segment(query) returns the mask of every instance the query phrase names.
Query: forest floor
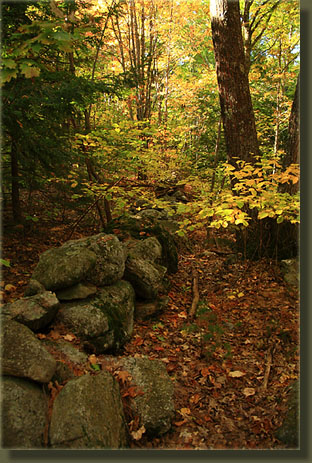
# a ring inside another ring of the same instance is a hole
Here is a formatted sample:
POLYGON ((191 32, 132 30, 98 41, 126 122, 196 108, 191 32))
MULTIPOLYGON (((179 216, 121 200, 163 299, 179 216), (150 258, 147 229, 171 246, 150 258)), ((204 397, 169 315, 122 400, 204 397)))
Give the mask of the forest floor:
MULTIPOLYGON (((145 356, 163 361, 174 386, 175 415, 171 430, 163 436, 151 439, 144 435, 133 438, 130 445, 134 449, 282 449, 286 446, 274 437, 274 433, 281 424, 286 412, 289 387, 299 374, 299 323, 298 292, 289 288, 285 283, 275 262, 267 260, 256 261, 230 260, 230 250, 224 245, 208 245, 206 236, 198 232, 190 237, 187 247, 180 250, 178 272, 170 277, 169 304, 167 310, 153 320, 135 323, 132 339, 125 346, 119 357, 130 356, 145 356), (190 320, 189 313, 193 298, 192 286, 194 271, 198 276, 199 302, 195 318, 190 320)), ((1 290, 3 302, 10 302, 22 297, 26 286, 42 252, 52 247, 60 246, 65 240, 70 230, 65 224, 52 225, 39 220, 27 234, 22 227, 9 228, 3 232, 2 257, 10 260, 10 267, 3 267, 1 290)), ((99 231, 80 224, 71 239, 75 239, 99 231)), ((95 361, 103 368, 112 368, 109 359, 113 360, 112 356, 98 355, 95 361)), ((52 326, 50 331, 43 336, 55 339, 66 336, 59 327, 52 326)), ((120 384, 125 407, 132 394, 124 380, 120 384)), ((136 419, 125 412, 131 431, 136 419)), ((79 347, 79 341, 73 336, 66 337, 79 347)))

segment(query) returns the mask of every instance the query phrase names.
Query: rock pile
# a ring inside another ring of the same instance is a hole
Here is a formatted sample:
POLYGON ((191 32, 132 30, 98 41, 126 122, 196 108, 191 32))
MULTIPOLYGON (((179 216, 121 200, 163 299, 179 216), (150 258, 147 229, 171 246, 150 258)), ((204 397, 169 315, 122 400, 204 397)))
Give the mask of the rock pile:
MULTIPOLYGON (((59 350, 73 362, 85 364, 87 357, 86 352, 99 354, 116 352, 131 338, 135 318, 144 319, 153 316, 166 307, 167 299, 164 295, 167 287, 166 275, 168 270, 168 247, 164 249, 157 237, 151 236, 143 240, 131 239, 123 243, 113 234, 100 233, 94 236, 68 242, 58 248, 48 250, 41 255, 23 298, 2 307, 2 419, 3 425, 2 448, 75 448, 80 449, 127 448, 128 432, 118 384, 112 374, 103 370, 95 374, 87 374, 76 378, 63 362, 57 361, 47 348, 53 344, 53 351, 59 350), (61 323, 80 340, 81 351, 64 341, 41 340, 35 335, 55 322, 61 323), (65 384, 53 402, 52 411, 47 384, 56 379, 65 384)), ((169 431, 174 411, 172 399, 173 390, 171 381, 162 362, 138 358, 127 358, 122 366, 131 376, 133 382, 141 388, 143 394, 133 402, 134 412, 140 417, 140 423, 148 433, 159 435, 169 431)), ((177 267, 177 261, 170 270, 177 267)), ((172 242, 171 256, 174 251, 172 242)))

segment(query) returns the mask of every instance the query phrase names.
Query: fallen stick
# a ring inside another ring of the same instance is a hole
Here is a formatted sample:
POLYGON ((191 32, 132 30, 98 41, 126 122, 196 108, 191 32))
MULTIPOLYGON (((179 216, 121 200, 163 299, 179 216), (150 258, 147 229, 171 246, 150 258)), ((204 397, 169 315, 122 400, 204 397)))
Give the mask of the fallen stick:
POLYGON ((268 351, 267 356, 267 361, 266 368, 263 381, 261 388, 262 390, 266 390, 270 373, 272 362, 272 350, 273 350, 272 346, 271 346, 268 351))
POLYGON ((192 320, 194 318, 199 300, 198 280, 198 275, 196 271, 194 269, 193 274, 193 289, 192 287, 193 293, 193 298, 191 307, 189 312, 189 316, 192 320))

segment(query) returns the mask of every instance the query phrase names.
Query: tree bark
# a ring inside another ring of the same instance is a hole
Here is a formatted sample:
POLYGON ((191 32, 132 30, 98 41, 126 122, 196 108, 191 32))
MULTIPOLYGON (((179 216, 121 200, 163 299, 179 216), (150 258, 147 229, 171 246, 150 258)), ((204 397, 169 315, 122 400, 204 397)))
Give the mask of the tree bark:
POLYGON ((300 75, 298 75, 295 93, 292 105, 291 112, 289 120, 288 139, 288 143, 286 155, 284 159, 284 169, 288 166, 293 163, 299 163, 300 155, 300 141, 299 118, 299 87, 300 75))
POLYGON ((16 142, 12 139, 11 150, 11 191, 12 209, 13 219, 15 223, 22 223, 22 217, 20 201, 19 186, 19 180, 18 175, 19 177, 18 156, 18 150, 16 142))
POLYGON ((259 149, 254 114, 251 99, 248 77, 248 70, 246 66, 240 19, 239 0, 211 0, 210 4, 212 36, 214 48, 221 112, 224 130, 228 160, 236 166, 236 159, 244 160, 253 163, 259 154, 259 149))

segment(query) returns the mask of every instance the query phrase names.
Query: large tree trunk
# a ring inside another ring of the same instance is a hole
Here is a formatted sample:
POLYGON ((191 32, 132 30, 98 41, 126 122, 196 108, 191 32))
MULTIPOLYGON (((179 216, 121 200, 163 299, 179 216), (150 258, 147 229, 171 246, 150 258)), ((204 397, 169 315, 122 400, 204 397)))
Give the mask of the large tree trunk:
POLYGON ((259 148, 248 80, 248 71, 246 65, 240 19, 239 0, 211 0, 210 4, 212 36, 214 48, 221 110, 227 151, 229 161, 235 165, 235 158, 254 163, 255 157, 259 155, 259 148))

